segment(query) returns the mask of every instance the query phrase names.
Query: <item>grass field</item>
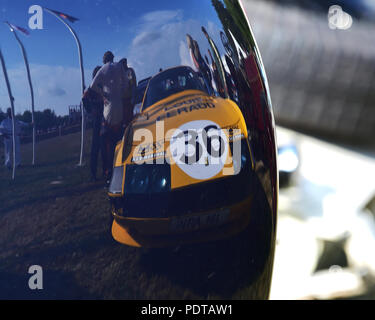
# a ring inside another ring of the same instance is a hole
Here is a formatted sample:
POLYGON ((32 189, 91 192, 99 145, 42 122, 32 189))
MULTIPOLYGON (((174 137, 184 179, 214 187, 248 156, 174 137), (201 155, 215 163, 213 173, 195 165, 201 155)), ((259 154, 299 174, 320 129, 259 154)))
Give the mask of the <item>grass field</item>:
MULTIPOLYGON (((174 248, 153 250, 131 248, 120 244, 113 240, 109 231, 109 207, 103 181, 90 182, 89 166, 75 167, 79 160, 80 134, 73 134, 40 142, 37 146, 37 166, 31 167, 31 145, 22 145, 22 167, 16 171, 16 181, 11 181, 11 171, 1 166, 0 174, 0 299, 33 299, 179 299, 250 298, 252 294, 248 289, 254 279, 249 271, 254 263, 250 258, 246 259, 247 245, 246 232, 229 240, 201 245, 185 246, 178 250, 174 248), (43 290, 29 290, 28 285, 29 276, 28 270, 31 265, 40 265, 43 269, 43 290)), ((91 132, 88 131, 84 158, 88 161, 91 132)), ((269 277, 270 270, 266 270, 262 276, 269 277)))

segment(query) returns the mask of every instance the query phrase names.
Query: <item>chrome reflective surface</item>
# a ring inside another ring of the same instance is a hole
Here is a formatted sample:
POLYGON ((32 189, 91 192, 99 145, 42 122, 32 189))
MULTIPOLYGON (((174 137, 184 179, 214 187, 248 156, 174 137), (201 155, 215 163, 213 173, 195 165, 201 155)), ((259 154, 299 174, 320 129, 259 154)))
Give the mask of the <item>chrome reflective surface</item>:
MULTIPOLYGON (((77 249, 83 256, 96 250, 96 246, 108 253, 101 256, 101 260, 84 259, 80 267, 68 269, 71 275, 78 274, 79 281, 66 286, 87 288, 87 292, 79 290, 75 293, 59 287, 55 288, 56 297, 86 298, 92 296, 98 298, 179 299, 194 298, 199 299, 216 298, 267 299, 269 294, 272 272, 276 233, 278 185, 274 122, 270 97, 265 71, 252 33, 239 1, 234 0, 214 1, 191 0, 185 3, 174 1, 127 1, 125 6, 122 1, 80 1, 71 1, 71 6, 59 9, 81 18, 73 25, 82 44, 83 58, 88 86, 90 82, 87 73, 100 64, 103 52, 110 50, 114 52, 116 61, 127 57, 128 65, 135 71, 137 83, 172 67, 187 66, 194 70, 203 81, 208 96, 230 100, 238 106, 245 121, 253 164, 251 180, 251 205, 248 210, 249 221, 245 229, 233 235, 212 241, 172 246, 158 249, 134 248, 111 241, 107 242, 96 239, 94 244, 77 242, 77 248, 59 248, 62 259, 67 259, 77 249), (107 34, 98 28, 103 21, 107 21, 107 34), (85 5, 92 7, 87 12, 79 10, 85 5), (86 279, 92 276, 97 282, 86 279)), ((194 201, 199 208, 199 200, 190 198, 188 193, 179 195, 181 209, 194 201)), ((138 100, 133 111, 133 115, 143 115, 142 103, 138 100)), ((72 49, 72 39, 66 35, 60 42, 72 49)), ((87 219, 79 225, 87 230, 94 227, 87 219)), ((53 268, 50 260, 44 257, 47 270, 53 268)), ((53 21, 45 19, 47 30, 53 21)), ((67 238, 72 229, 64 231, 67 238)), ((51 2, 45 1, 45 6, 52 6, 51 2)), ((55 48, 51 47, 50 51, 52 56, 55 48)), ((215 198, 215 191, 209 194, 215 198)), ((61 55, 57 51, 56 59, 61 55)), ((76 85, 79 89, 79 77, 76 85)))

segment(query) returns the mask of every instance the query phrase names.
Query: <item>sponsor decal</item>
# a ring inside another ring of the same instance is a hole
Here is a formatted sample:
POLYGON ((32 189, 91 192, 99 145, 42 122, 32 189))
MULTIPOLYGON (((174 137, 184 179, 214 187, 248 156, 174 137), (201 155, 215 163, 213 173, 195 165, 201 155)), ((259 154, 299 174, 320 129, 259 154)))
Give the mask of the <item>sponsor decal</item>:
POLYGON ((229 136, 228 138, 229 142, 237 141, 242 139, 244 138, 244 134, 242 132, 241 134, 233 135, 229 136))
POLYGON ((172 107, 162 115, 157 118, 157 121, 160 121, 166 119, 164 118, 169 118, 180 115, 180 114, 187 113, 198 110, 215 108, 215 104, 211 102, 200 102, 200 103, 189 105, 191 106, 184 106, 179 108, 175 107, 174 108, 172 107))
POLYGON ((181 106, 195 104, 205 102, 205 103, 210 102, 212 101, 207 99, 202 99, 202 97, 196 97, 198 98, 193 98, 188 100, 184 100, 180 102, 176 103, 169 107, 165 107, 164 110, 164 111, 168 111, 172 109, 177 108, 181 106))
POLYGON ((164 146, 164 140, 160 140, 150 143, 145 143, 141 144, 135 149, 135 153, 136 153, 143 156, 151 152, 154 152, 159 150, 163 148, 164 146))
POLYGON ((163 157, 164 159, 166 152, 164 151, 160 152, 154 153, 147 155, 141 156, 137 156, 133 157, 131 161, 134 162, 139 163, 145 161, 147 161, 163 157))
MULTIPOLYGON (((174 107, 180 105, 178 104, 186 102, 188 101, 192 101, 196 99, 193 99, 190 97, 198 97, 197 99, 200 99, 196 102, 201 102, 202 98, 201 99, 201 94, 188 94, 190 95, 185 95, 172 100, 162 104, 158 105, 154 110, 149 112, 149 115, 150 117, 154 115, 159 112, 160 112, 161 109, 165 108, 164 110, 170 109, 174 107), (173 105, 173 107, 166 108, 169 106, 170 106, 173 105), (187 98, 189 98, 191 99, 185 100, 187 98), (183 100, 183 102, 180 101, 183 100)), ((190 103, 195 103, 193 102, 192 102, 190 103)))

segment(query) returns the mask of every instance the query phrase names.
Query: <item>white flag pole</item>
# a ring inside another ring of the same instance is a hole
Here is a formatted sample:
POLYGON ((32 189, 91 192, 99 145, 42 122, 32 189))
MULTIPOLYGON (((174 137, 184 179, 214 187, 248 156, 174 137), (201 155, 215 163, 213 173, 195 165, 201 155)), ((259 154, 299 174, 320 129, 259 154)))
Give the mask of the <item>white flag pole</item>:
MULTIPOLYGON (((77 46, 78 50, 80 67, 81 75, 81 85, 82 95, 84 92, 85 88, 84 73, 83 64, 82 51, 81 44, 77 35, 73 28, 57 14, 53 11, 47 8, 43 8, 44 10, 53 15, 63 23, 69 30, 75 39, 77 46)), ((85 120, 84 108, 83 107, 81 103, 81 114, 82 118, 81 129, 81 146, 79 166, 83 166, 83 156, 84 142, 85 120)))
POLYGON ((6 83, 9 97, 11 106, 12 122, 12 138, 13 163, 12 178, 14 181, 15 177, 15 169, 16 171, 15 158, 16 153, 15 150, 15 144, 16 140, 15 135, 16 134, 15 129, 15 118, 14 103, 14 99, 12 95, 11 89, 7 72, 5 62, 0 48, 0 58, 4 75, 4 76, 6 83))
POLYGON ((30 89, 31 99, 32 120, 33 128, 32 148, 33 150, 32 161, 32 165, 35 165, 35 141, 36 137, 35 132, 36 131, 34 113, 34 94, 33 89, 30 72, 28 60, 26 51, 21 41, 18 36, 16 31, 12 25, 8 22, 5 22, 13 33, 21 48, 27 73, 28 80, 30 89))

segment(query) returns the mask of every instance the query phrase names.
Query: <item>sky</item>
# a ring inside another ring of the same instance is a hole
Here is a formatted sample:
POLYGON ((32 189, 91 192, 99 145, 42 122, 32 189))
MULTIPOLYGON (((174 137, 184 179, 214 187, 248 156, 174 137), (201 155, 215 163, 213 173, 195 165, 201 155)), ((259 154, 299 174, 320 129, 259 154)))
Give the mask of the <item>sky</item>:
MULTIPOLYGON (((96 65, 101 65, 103 53, 109 49, 115 54, 115 62, 124 57, 128 58, 128 64, 135 69, 138 81, 157 72, 159 68, 182 64, 191 65, 189 53, 186 44, 186 33, 190 34, 200 43, 208 43, 200 30, 203 25, 219 45, 220 21, 208 0, 202 6, 202 0, 177 1, 163 0, 154 1, 144 0, 131 1, 117 0, 70 0, 62 1, 42 0, 38 1, 22 0, 0 0, 0 21, 7 21, 27 29, 30 33, 29 37, 18 33, 27 51, 35 95, 35 110, 50 108, 60 115, 68 114, 68 105, 79 104, 81 93, 80 71, 76 44, 73 37, 65 26, 53 16, 46 12, 43 13, 43 30, 31 30, 27 25, 32 14, 28 13, 30 5, 38 5, 60 11, 80 19, 72 24, 82 44, 86 87, 90 84, 92 70, 96 65)), ((5 24, 0 24, 0 47, 5 59, 15 102, 16 113, 21 113, 30 107, 30 93, 21 51, 14 37, 5 24)), ((9 105, 9 99, 1 69, 0 76, 0 108, 4 111, 9 105)), ((201 49, 207 51, 206 47, 201 49)))

